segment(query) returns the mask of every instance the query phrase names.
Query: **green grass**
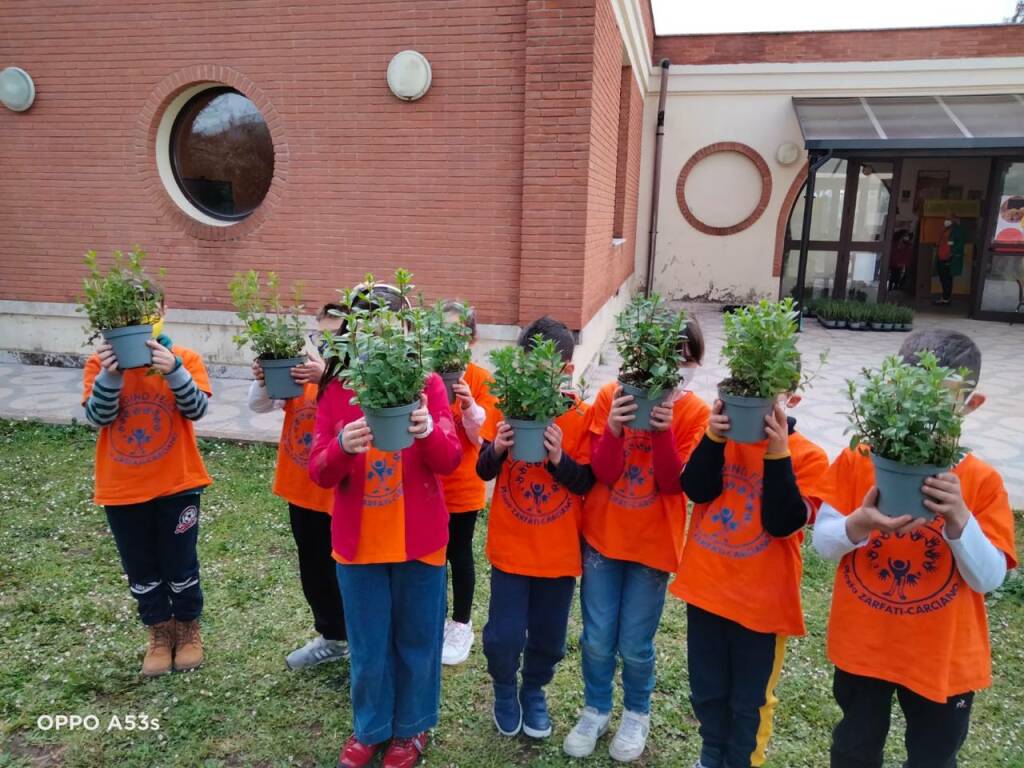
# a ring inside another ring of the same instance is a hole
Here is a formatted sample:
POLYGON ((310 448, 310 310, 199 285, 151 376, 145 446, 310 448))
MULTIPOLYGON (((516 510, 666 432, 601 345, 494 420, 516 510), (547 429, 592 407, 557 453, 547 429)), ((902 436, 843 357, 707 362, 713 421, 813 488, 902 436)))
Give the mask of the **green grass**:
MULTIPOLYGON (((91 504, 93 436, 90 430, 0 422, 0 768, 39 766, 146 768, 153 766, 332 766, 350 727, 345 666, 334 665, 300 673, 285 671, 283 654, 309 638, 311 622, 299 588, 294 553, 284 505, 269 493, 274 457, 273 447, 202 441, 203 454, 216 481, 203 498, 200 548, 206 604, 203 627, 209 658, 201 671, 144 682, 137 674, 145 641, 101 510, 91 504), (36 729, 37 717, 49 714, 97 715, 101 731, 46 732, 36 729), (160 720, 158 732, 103 732, 111 716, 143 713, 160 720)), ((574 609, 568 655, 549 690, 556 733, 541 745, 498 737, 491 723, 489 683, 478 642, 468 664, 444 671, 442 721, 428 755, 429 766, 565 766, 574 764, 561 755, 560 742, 582 703, 578 647, 579 615, 574 609)), ((780 701, 769 766, 819 768, 826 764, 830 729, 839 714, 830 694, 831 670, 824 656, 824 637, 833 568, 808 551, 804 595, 809 635, 790 644, 779 693, 780 701)), ((978 696, 961 764, 973 768, 1024 766, 1024 579, 1014 578, 990 602, 996 685, 978 696)), ((658 639, 658 679, 649 752, 641 765, 689 768, 698 750, 696 727, 686 696, 685 621, 681 603, 670 597, 658 639)), ((481 571, 474 618, 478 632, 484 623, 488 594, 485 564, 478 548, 481 571)), ((902 749, 898 717, 889 743, 889 765, 898 766, 902 749)), ((612 766, 603 743, 587 766, 612 766)))

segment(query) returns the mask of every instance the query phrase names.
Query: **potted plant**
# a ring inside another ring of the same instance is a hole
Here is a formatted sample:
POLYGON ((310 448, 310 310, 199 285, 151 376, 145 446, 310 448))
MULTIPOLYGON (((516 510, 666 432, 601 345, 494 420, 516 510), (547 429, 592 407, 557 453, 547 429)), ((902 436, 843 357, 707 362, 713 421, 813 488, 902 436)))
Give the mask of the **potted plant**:
MULTIPOLYGON (((801 382, 800 354, 797 348, 797 313, 791 298, 776 303, 762 300, 756 305, 744 307, 724 317, 725 342, 722 351, 722 357, 730 372, 730 377, 719 384, 719 394, 730 420, 728 439, 742 443, 755 443, 765 439, 765 418, 770 412, 780 394, 796 390, 810 382, 810 377, 801 382)), ((826 360, 823 352, 821 362, 826 360)))
POLYGON ((88 320, 89 343, 101 336, 112 346, 119 368, 125 370, 151 365, 151 351, 146 342, 152 338, 152 321, 161 315, 162 294, 159 286, 147 276, 143 267, 145 254, 137 245, 126 255, 119 251, 114 251, 112 267, 105 274, 100 270, 96 252, 91 250, 84 256, 90 275, 85 278, 81 303, 77 310, 85 314, 88 320))
POLYGON ((940 365, 931 351, 922 351, 917 366, 893 356, 887 357, 877 371, 865 369, 861 388, 852 380, 847 381, 847 396, 851 403, 847 432, 852 434, 850 447, 870 454, 875 470, 875 483, 879 490, 878 508, 887 516, 896 517, 907 514, 917 517, 934 517, 924 506, 921 487, 925 478, 947 471, 958 463, 965 453, 960 444, 963 415, 962 409, 967 370, 954 371, 940 365))
POLYGON ((432 370, 438 373, 444 382, 450 403, 455 401, 453 386, 464 374, 466 367, 471 359, 471 347, 473 333, 469 321, 469 309, 462 305, 459 311, 445 311, 443 302, 437 302, 427 314, 425 326, 432 370))
POLYGON ((617 317, 614 341, 622 361, 618 377, 623 393, 633 397, 637 405, 633 421, 628 424, 630 429, 650 430, 650 416, 653 409, 665 399, 679 383, 680 348, 685 339, 686 312, 673 310, 663 303, 657 294, 648 297, 640 295, 634 297, 629 304, 617 317))
POLYGON ((835 329, 838 323, 837 316, 839 313, 838 303, 831 300, 823 300, 818 305, 816 310, 819 323, 824 327, 828 329, 835 329))
POLYGON ((328 342, 334 354, 347 363, 337 376, 354 392, 372 434, 374 447, 383 451, 398 451, 413 445, 414 436, 409 432, 411 413, 420 406, 420 398, 430 371, 425 314, 422 308, 411 308, 407 300, 413 288, 409 271, 401 269, 395 271, 395 284, 402 302, 399 310, 390 309, 374 292, 375 282, 371 274, 356 291, 343 292, 343 301, 350 309, 347 321, 347 331, 344 335, 330 337, 328 342))
POLYGON ((903 331, 907 331, 911 330, 913 322, 914 312, 912 308, 901 306, 896 306, 893 321, 895 330, 903 331))
POLYGON ((545 429, 555 418, 568 410, 570 403, 562 391, 571 379, 563 372, 564 365, 561 355, 554 341, 537 336, 532 341, 530 349, 526 350, 519 346, 511 346, 491 351, 490 358, 496 370, 489 390, 497 399, 505 420, 514 430, 513 459, 526 462, 542 462, 546 455, 543 439, 545 429))
POLYGON ((302 353, 306 339, 305 325, 301 319, 300 288, 296 285, 293 306, 285 306, 280 297, 278 276, 272 272, 267 275, 265 296, 258 272, 250 270, 247 274, 236 274, 229 286, 236 313, 244 328, 232 338, 239 349, 248 345, 256 355, 264 374, 264 379, 267 395, 273 399, 291 399, 301 395, 304 387, 292 379, 291 370, 308 359, 302 353))
POLYGON ((880 331, 884 330, 884 318, 886 311, 886 305, 882 304, 875 304, 871 305, 867 305, 868 309, 867 325, 868 329, 875 331, 880 331))
POLYGON ((847 325, 851 330, 863 330, 866 328, 869 315, 869 310, 867 305, 858 301, 847 302, 847 316, 848 320, 847 325))

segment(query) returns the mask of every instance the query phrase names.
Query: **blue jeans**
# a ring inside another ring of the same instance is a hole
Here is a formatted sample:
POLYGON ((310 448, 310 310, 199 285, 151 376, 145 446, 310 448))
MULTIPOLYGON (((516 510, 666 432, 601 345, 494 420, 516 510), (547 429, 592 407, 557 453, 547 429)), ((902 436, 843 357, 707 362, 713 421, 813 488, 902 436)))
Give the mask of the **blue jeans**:
POLYGON ((434 727, 439 717, 443 631, 446 608, 446 568, 413 561, 393 564, 337 565, 337 577, 345 609, 345 617, 350 653, 350 686, 355 737, 365 744, 377 744, 392 738, 408 738, 434 727))
POLYGON ((581 593, 583 628, 580 640, 584 683, 585 704, 605 713, 611 712, 613 685, 618 656, 622 658, 622 681, 625 709, 647 715, 655 682, 655 657, 654 640, 663 610, 669 574, 638 563, 607 558, 584 542, 581 593))
POLYGON ((542 578, 511 574, 492 567, 490 603, 488 621, 483 632, 483 645, 490 675, 495 685, 516 685, 521 658, 523 688, 542 688, 552 679, 556 665, 564 658, 568 618, 575 586, 575 577, 542 578))

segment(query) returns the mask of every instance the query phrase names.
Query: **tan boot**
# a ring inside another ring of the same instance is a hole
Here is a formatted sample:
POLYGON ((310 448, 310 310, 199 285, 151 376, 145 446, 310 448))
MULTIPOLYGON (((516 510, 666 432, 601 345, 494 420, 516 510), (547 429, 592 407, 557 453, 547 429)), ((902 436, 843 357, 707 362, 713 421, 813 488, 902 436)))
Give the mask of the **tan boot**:
POLYGON ((147 627, 149 634, 149 644, 143 662, 141 674, 146 677, 155 677, 171 672, 173 650, 175 642, 175 621, 171 619, 166 621, 147 627))
POLYGON ((198 620, 184 621, 177 620, 175 624, 176 633, 175 642, 174 669, 179 672, 193 670, 202 664, 204 657, 203 647, 198 620))

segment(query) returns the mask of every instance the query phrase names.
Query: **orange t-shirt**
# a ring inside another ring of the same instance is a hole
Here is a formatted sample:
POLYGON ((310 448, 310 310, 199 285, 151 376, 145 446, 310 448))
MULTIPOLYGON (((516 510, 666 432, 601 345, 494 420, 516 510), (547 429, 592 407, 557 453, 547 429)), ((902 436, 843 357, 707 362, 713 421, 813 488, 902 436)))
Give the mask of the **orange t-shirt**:
MULTIPOLYGON (((678 574, 670 587, 672 593, 689 603, 757 632, 793 636, 806 634, 800 596, 803 531, 784 538, 775 538, 765 531, 761 522, 761 503, 764 459, 767 443, 745 444, 727 441, 722 472, 723 492, 714 501, 694 506, 678 574)), ((810 502, 812 511, 818 506, 812 491, 828 466, 827 456, 822 449, 799 433, 789 435, 789 449, 794 473, 801 495, 810 502)))
MULTIPOLYGON (((398 563, 406 561, 405 514, 401 452, 384 452, 372 447, 366 454, 362 512, 358 546, 355 557, 348 561, 336 552, 332 553, 335 560, 343 564, 359 564, 398 563)), ((446 561, 446 548, 442 547, 437 551, 418 560, 423 563, 442 567, 446 561)))
POLYGON ((283 408, 285 416, 280 437, 273 489, 274 494, 294 505, 330 514, 333 501, 333 490, 319 487, 310 479, 307 468, 309 455, 312 444, 319 386, 315 383, 306 383, 302 396, 286 400, 283 408))
MULTIPOLYGON (((686 501, 683 493, 660 494, 655 483, 651 431, 624 429, 625 441, 625 469, 612 488, 597 481, 585 502, 583 521, 583 536, 589 544, 607 557, 640 563, 656 569, 672 573, 676 571, 683 547, 686 501)), ((693 392, 687 392, 675 401, 671 430, 676 448, 684 464, 703 435, 709 420, 710 410, 706 403, 693 392)), ((603 433, 618 383, 610 382, 599 391, 592 408, 590 428, 595 437, 603 433)))
MULTIPOLYGON (((581 575, 580 527, 583 500, 556 481, 546 468, 546 463, 527 463, 506 457, 497 479, 489 513, 486 552, 491 564, 505 572, 520 575, 550 578, 581 575)), ((588 405, 579 401, 576 406, 555 420, 563 433, 563 453, 582 465, 589 463, 588 405)))
MULTIPOLYGON (((449 514, 482 510, 486 504, 486 485, 476 474, 476 465, 481 446, 470 441, 464 429, 462 410, 457 400, 452 405, 452 412, 462 449, 462 459, 456 470, 452 474, 440 477, 449 514)), ((489 392, 490 373, 471 362, 466 369, 464 377, 476 403, 484 410, 485 420, 480 430, 481 439, 490 441, 494 439, 499 418, 496 409, 496 399, 489 392)))
MULTIPOLYGON (((835 666, 853 674, 886 680, 906 687, 931 701, 944 702, 951 696, 988 687, 991 683, 991 656, 984 596, 971 589, 961 577, 951 550, 942 535, 944 520, 938 518, 910 534, 871 533, 866 545, 844 555, 837 568, 828 633, 828 655, 835 666)), ((959 477, 964 501, 991 542, 1005 554, 1009 568, 1016 567, 1013 516, 1002 480, 995 469, 969 453, 952 471, 959 477)), ((840 454, 819 483, 816 495, 845 516, 861 506, 864 496, 874 484, 874 468, 869 457, 847 449, 840 454)))
MULTIPOLYGON (((95 458, 95 503, 99 505, 124 505, 135 504, 209 485, 211 481, 198 450, 192 423, 178 412, 173 393, 162 375, 149 368, 124 370, 117 419, 112 423, 99 429, 95 458)), ((197 387, 208 395, 212 392, 208 375, 200 355, 192 350, 174 345, 171 349, 191 375, 197 387)), ((101 367, 98 355, 92 355, 85 364, 82 403, 87 402, 101 367)))

